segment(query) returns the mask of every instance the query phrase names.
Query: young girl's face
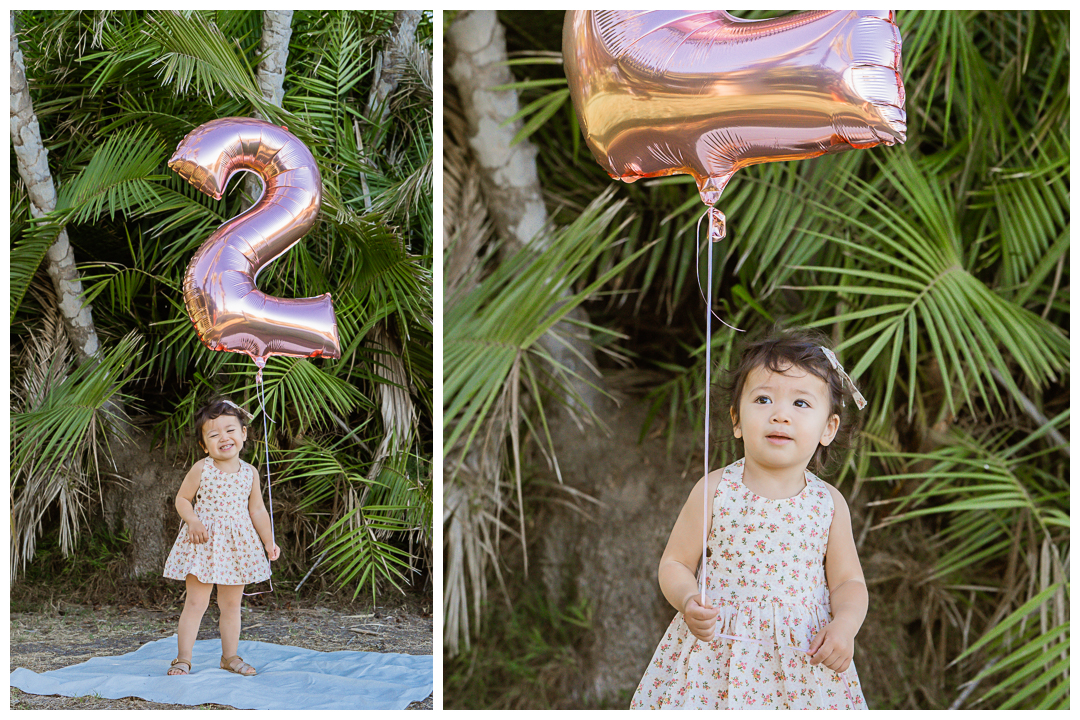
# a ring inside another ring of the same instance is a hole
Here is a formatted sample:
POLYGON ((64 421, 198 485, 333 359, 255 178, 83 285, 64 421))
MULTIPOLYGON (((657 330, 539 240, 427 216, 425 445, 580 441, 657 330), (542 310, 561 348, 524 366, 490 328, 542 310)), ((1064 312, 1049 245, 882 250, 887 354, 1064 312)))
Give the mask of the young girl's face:
POLYGON ((227 461, 239 456, 247 436, 247 430, 235 416, 226 414, 205 422, 202 427, 202 446, 214 460, 227 461))
POLYGON ((831 412, 832 403, 828 383, 799 366, 790 366, 782 373, 774 373, 763 367, 754 368, 746 377, 739 402, 737 416, 735 408, 731 409, 735 438, 743 438, 746 456, 762 466, 778 470, 795 467, 805 469, 819 446, 831 444, 839 427, 839 416, 831 412))

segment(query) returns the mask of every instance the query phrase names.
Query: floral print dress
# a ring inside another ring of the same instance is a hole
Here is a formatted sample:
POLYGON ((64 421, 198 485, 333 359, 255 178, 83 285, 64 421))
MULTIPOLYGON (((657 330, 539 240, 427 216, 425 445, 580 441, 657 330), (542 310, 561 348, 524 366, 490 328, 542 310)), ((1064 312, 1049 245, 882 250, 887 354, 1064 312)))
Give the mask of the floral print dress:
POLYGON ((268 580, 272 574, 265 549, 252 522, 248 508, 248 502, 256 475, 254 467, 242 461, 237 473, 225 473, 216 466, 212 458, 207 457, 204 461, 199 488, 196 492, 194 511, 207 530, 208 538, 206 543, 194 544, 190 542, 187 523, 183 523, 165 565, 164 577, 185 581, 187 574, 193 574, 200 582, 211 584, 240 585, 268 580))
POLYGON ((743 459, 725 468, 712 501, 712 528, 707 541, 707 572, 705 591, 719 612, 713 641, 701 642, 691 633, 680 612, 672 620, 633 696, 631 709, 867 709, 853 662, 842 675, 821 664, 812 666, 805 651, 817 632, 831 620, 830 599, 825 577, 824 560, 834 507, 827 485, 807 470, 805 488, 795 497, 776 500, 759 497, 742 483, 743 459))

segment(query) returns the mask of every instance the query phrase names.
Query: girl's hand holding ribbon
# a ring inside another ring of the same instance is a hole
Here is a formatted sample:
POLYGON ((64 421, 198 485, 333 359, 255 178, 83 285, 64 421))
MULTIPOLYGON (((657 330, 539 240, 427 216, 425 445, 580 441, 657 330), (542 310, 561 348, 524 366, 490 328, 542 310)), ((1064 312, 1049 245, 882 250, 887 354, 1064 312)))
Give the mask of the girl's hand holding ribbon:
POLYGON ((201 544, 207 542, 208 538, 208 533, 204 525, 198 520, 188 524, 189 538, 192 544, 201 544))
POLYGON ((835 619, 815 635, 807 651, 811 657, 810 661, 811 665, 823 664, 827 667, 837 672, 842 673, 847 670, 852 660, 854 648, 854 635, 843 622, 835 619))
POLYGON ((271 548, 267 549, 267 555, 269 560, 272 561, 276 560, 280 555, 280 548, 274 543, 271 548))
POLYGON ((712 607, 707 596, 703 600, 701 595, 697 594, 688 599, 683 612, 685 620, 692 634, 700 640, 707 642, 713 640, 718 610, 712 607))

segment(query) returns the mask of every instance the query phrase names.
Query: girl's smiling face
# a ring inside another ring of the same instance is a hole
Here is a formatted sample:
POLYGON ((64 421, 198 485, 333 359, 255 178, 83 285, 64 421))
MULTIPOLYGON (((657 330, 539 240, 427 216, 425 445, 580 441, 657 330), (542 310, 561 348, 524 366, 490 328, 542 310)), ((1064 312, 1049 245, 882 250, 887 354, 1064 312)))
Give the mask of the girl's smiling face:
POLYGON ((828 383, 799 366, 789 366, 780 374, 759 366, 751 370, 746 377, 737 409, 731 407, 734 435, 744 441, 745 455, 762 467, 777 470, 794 468, 805 469, 819 445, 830 445, 839 428, 840 418, 831 412, 831 401, 828 383))
POLYGON ((247 436, 247 429, 243 426, 238 418, 229 414, 225 414, 207 421, 202 425, 202 446, 215 461, 227 461, 239 456, 247 436))

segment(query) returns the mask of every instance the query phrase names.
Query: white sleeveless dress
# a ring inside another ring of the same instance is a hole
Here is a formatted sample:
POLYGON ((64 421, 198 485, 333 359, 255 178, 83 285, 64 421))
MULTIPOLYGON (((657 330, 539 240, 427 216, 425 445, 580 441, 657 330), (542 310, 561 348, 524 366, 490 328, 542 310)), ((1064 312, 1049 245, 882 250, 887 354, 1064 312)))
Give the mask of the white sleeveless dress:
POLYGON ((206 543, 192 544, 189 539, 187 523, 183 523, 166 562, 163 577, 185 581, 187 574, 192 574, 203 583, 230 585, 240 585, 264 581, 271 577, 270 565, 262 542, 252 522, 248 509, 249 496, 256 476, 253 466, 242 461, 237 473, 225 473, 216 466, 211 458, 207 457, 204 462, 201 478, 194 505, 195 512, 207 530, 209 538, 206 543))
POLYGON ((826 484, 807 470, 805 489, 793 498, 774 500, 757 496, 742 483, 743 459, 725 467, 712 502, 712 528, 708 538, 706 592, 719 612, 713 642, 701 642, 691 633, 680 612, 672 620, 633 696, 631 709, 866 709, 866 703, 853 662, 843 675, 821 665, 811 665, 805 651, 816 633, 831 620, 830 601, 823 562, 835 506, 826 484))

